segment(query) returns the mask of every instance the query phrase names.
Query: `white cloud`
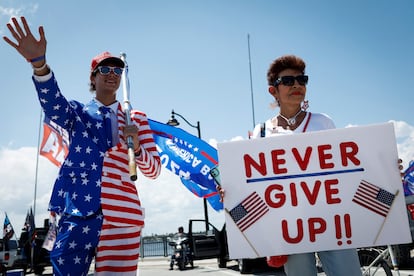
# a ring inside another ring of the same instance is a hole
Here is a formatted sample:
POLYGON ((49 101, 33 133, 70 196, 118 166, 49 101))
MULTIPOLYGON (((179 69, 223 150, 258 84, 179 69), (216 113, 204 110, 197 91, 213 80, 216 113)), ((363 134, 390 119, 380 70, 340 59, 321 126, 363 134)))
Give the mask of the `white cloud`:
POLYGON ((11 8, 4 7, 0 6, 0 16, 13 17, 21 15, 21 9, 11 8))
POLYGON ((31 4, 23 5, 17 8, 18 7, 10 7, 0 6, 0 16, 12 17, 26 15, 31 15, 37 12, 39 7, 39 5, 35 3, 36 4, 31 4))
POLYGON ((5 32, 5 29, 4 31, 6 21, 10 22, 11 17, 29 16, 37 13, 39 6, 37 3, 35 4, 29 4, 23 5, 19 7, 8 7, 4 5, 0 5, 0 22, 1 24, 0 29, 0 33, 2 36, 5 32))
POLYGON ((16 232, 20 233, 20 230, 23 226, 26 214, 30 207, 33 206, 35 189, 35 185, 37 186, 36 203, 36 225, 43 225, 43 218, 48 218, 47 207, 51 189, 58 169, 49 162, 49 161, 42 157, 39 158, 39 167, 37 180, 36 184, 36 149, 31 147, 25 147, 17 149, 12 149, 4 148, 0 149, 0 172, 1 178, 0 193, 1 197, 0 204, 1 219, 6 211, 16 232))
POLYGON ((403 161, 404 167, 406 168, 409 162, 410 161, 414 159, 414 127, 402 121, 389 121, 394 123, 395 134, 397 139, 397 147, 399 155, 399 156, 403 161))

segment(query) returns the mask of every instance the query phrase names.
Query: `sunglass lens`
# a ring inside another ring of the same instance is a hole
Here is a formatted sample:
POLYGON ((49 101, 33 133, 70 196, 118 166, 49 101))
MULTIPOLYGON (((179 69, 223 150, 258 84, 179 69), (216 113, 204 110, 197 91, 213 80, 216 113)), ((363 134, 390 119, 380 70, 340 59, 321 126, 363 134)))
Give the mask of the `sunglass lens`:
POLYGON ((308 76, 304 75, 299 75, 301 76, 297 76, 296 79, 300 85, 306 85, 308 81, 308 76))
POLYGON ((286 86, 293 86, 295 79, 295 77, 291 76, 283 76, 281 79, 281 83, 286 86))
POLYGON ((121 69, 123 68, 115 67, 113 70, 116 75, 121 75, 123 70, 121 69))
POLYGON ((102 75, 106 75, 110 73, 110 68, 107 66, 103 66, 99 67, 99 70, 102 75))

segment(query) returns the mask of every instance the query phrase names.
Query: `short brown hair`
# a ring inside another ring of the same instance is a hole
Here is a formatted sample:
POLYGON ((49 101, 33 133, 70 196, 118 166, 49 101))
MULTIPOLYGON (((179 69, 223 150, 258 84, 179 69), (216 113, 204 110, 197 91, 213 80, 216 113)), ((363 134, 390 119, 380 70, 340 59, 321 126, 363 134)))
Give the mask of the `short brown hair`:
POLYGON ((292 69, 300 71, 303 75, 305 72, 306 63, 300 58, 296 56, 292 55, 285 55, 278 58, 272 62, 268 70, 267 75, 267 79, 269 86, 273 86, 276 80, 279 76, 280 72, 286 69, 292 69))

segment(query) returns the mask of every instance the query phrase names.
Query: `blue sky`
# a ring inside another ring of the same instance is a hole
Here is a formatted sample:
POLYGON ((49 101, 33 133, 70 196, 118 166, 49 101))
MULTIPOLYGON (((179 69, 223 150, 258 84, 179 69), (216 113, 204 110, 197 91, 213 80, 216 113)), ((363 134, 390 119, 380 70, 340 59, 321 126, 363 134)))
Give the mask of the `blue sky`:
MULTIPOLYGON (((228 141, 240 136, 245 138, 253 125, 275 115, 277 111, 268 107, 272 99, 267 91, 266 72, 271 61, 283 54, 296 54, 307 62, 307 73, 310 78, 307 93, 311 111, 330 114, 339 128, 351 125, 365 125, 395 121, 399 153, 405 160, 412 159, 414 121, 411 114, 414 93, 410 80, 414 75, 412 63, 414 59, 414 2, 409 0, 392 1, 374 0, 326 1, 224 0, 86 1, 52 1, 2 0, 0 4, 0 36, 9 35, 6 25, 11 16, 25 15, 36 36, 38 26, 43 24, 48 42, 47 60, 57 77, 62 91, 67 98, 87 102, 92 96, 88 90, 90 61, 99 52, 126 53, 129 65, 132 107, 146 112, 149 118, 163 122, 168 121, 172 108, 194 124, 200 120, 202 138, 213 143, 228 141), (255 121, 253 115, 250 86, 247 38, 249 33, 250 43, 255 121)), ((15 193, 0 201, 0 220, 6 210, 11 221, 20 227, 33 197, 33 184, 40 113, 40 109, 31 79, 31 66, 3 41, 0 44, 0 57, 2 61, 2 85, 3 101, 0 143, 0 165, 3 181, 0 194, 8 194, 11 187, 15 193), (18 202, 20 207, 11 207, 18 202)), ((191 216, 202 216, 202 210, 194 208, 193 213, 177 216, 186 205, 202 207, 201 201, 182 189, 179 182, 166 172, 158 182, 138 181, 144 199, 146 192, 152 194, 151 185, 159 187, 164 184, 172 189, 155 195, 160 206, 148 199, 148 218, 156 222, 147 223, 148 231, 160 233, 175 231, 177 224, 183 224, 191 216), (170 199, 166 205, 164 196, 170 199)), ((42 156, 38 180, 39 212, 44 212, 55 171, 42 156)), ((183 128, 196 135, 196 130, 182 123, 183 128)), ((223 213, 211 215, 220 223, 223 213)))

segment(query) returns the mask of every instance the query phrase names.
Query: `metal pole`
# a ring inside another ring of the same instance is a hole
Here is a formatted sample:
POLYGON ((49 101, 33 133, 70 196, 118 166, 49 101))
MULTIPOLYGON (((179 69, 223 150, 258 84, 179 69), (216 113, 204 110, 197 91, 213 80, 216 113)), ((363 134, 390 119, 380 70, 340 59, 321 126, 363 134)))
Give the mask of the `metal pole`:
POLYGON ((249 34, 247 35, 248 49, 249 66, 250 80, 250 85, 251 97, 252 111, 253 125, 253 129, 255 126, 255 119, 254 102, 253 88, 252 79, 252 74, 251 63, 250 46, 250 36, 249 34))
MULTIPOLYGON (((197 129, 198 133, 198 138, 201 139, 201 132, 200 123, 198 120, 196 126, 192 124, 184 117, 180 114, 173 111, 175 110, 172 110, 172 115, 176 115, 183 119, 188 125, 192 127, 197 129)), ((207 202, 206 198, 203 198, 204 217, 205 219, 206 227, 206 231, 210 230, 209 229, 209 225, 208 210, 207 202)))
MULTIPOLYGON (((206 233, 209 229, 209 224, 208 211, 208 207, 206 198, 203 198, 204 215, 205 219, 206 229, 206 233)), ((201 134, 200 123, 198 120, 197 122, 198 138, 201 139, 201 134)))
POLYGON ((35 219, 36 213, 36 203, 37 193, 38 175, 39 159, 40 153, 41 135, 42 125, 43 111, 41 108, 40 113, 39 123, 38 132, 38 141, 36 159, 35 180, 34 191, 34 195, 33 212, 33 216, 35 219))

